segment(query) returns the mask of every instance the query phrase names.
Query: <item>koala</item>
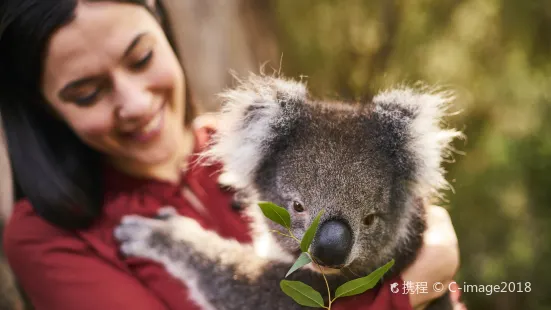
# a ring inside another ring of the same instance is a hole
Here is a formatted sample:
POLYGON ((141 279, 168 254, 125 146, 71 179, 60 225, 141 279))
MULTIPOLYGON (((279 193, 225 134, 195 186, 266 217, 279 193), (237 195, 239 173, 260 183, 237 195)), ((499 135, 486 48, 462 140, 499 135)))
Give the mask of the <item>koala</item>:
MULTIPOLYGON (((452 98, 448 93, 402 87, 382 92, 366 103, 327 102, 311 98, 304 83, 281 77, 261 75, 251 75, 237 86, 222 93, 224 103, 219 115, 219 125, 208 148, 202 154, 201 164, 222 163, 221 173, 248 202, 245 212, 251 221, 252 244, 241 244, 233 240, 223 239, 213 232, 202 229, 194 220, 178 215, 172 208, 163 208, 156 220, 132 215, 124 217, 114 232, 124 254, 148 258, 164 264, 168 272, 188 285, 192 298, 204 309, 299 309, 303 308, 281 291, 279 284, 301 252, 296 241, 273 232, 282 228, 265 218, 256 202, 270 201, 286 209, 291 215, 291 231, 300 240, 319 212, 323 211, 310 251, 325 271, 332 293, 341 284, 355 278, 366 275, 393 259, 395 263, 386 276, 396 275, 413 262, 421 246, 425 227, 425 206, 442 197, 442 191, 449 188, 441 162, 452 155, 451 141, 461 135, 460 131, 444 126, 443 120, 452 98)), ((287 279, 303 281, 322 293, 327 291, 322 274, 310 264, 290 275, 287 279)), ((451 301, 445 296, 431 309, 451 309, 451 301)))

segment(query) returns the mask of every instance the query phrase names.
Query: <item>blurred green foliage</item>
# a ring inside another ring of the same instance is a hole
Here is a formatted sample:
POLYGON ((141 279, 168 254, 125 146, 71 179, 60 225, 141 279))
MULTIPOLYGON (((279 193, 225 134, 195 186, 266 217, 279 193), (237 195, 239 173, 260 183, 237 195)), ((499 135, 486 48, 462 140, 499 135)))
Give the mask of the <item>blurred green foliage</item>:
POLYGON ((457 276, 458 284, 499 284, 503 281, 531 281, 531 293, 495 293, 489 296, 482 293, 464 293, 463 298, 470 309, 551 309, 551 241, 551 0, 449 0, 387 1, 271 0, 272 7, 283 55, 283 74, 294 77, 304 75, 312 92, 317 96, 361 100, 370 98, 380 90, 404 83, 409 84, 420 81, 454 90, 457 96, 454 108, 462 113, 449 119, 450 124, 463 130, 468 138, 454 145, 466 155, 455 155, 456 162, 449 165, 449 176, 456 193, 448 192, 448 207, 455 225, 461 247, 461 268, 457 276))

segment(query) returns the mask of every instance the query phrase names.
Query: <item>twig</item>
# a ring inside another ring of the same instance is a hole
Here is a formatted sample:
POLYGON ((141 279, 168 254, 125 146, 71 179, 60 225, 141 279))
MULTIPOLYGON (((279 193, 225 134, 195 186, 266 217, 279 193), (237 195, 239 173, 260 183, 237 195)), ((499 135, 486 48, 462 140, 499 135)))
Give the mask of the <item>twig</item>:
POLYGON ((325 308, 327 309, 331 309, 332 302, 335 301, 331 299, 331 297, 330 288, 326 277, 325 274, 321 268, 321 266, 317 263, 309 251, 308 253, 312 261, 318 268, 323 277, 326 284, 328 295, 329 306, 325 308))

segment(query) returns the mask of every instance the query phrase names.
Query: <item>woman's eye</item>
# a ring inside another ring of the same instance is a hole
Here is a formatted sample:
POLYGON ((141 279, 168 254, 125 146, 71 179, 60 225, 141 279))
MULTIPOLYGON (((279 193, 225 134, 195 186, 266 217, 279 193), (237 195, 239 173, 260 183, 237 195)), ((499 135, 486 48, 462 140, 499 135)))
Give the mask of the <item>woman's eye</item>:
POLYGON ((99 94, 100 90, 99 88, 96 88, 94 91, 84 96, 79 97, 74 100, 78 105, 85 106, 90 105, 95 102, 99 94))
POLYGON ((151 50, 141 59, 137 62, 134 63, 130 66, 134 69, 140 69, 146 66, 150 61, 153 55, 153 50, 151 50))

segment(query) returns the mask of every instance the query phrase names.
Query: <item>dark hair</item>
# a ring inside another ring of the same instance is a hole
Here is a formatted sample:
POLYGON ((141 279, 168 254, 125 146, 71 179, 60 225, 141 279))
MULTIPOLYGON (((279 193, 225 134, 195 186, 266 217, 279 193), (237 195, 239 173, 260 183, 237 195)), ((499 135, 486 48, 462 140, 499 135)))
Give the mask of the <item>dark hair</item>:
MULTIPOLYGON (((78 0, 2 0, 0 7, 0 115, 2 116, 13 173, 16 200, 27 197, 38 215, 54 224, 67 229, 85 228, 100 214, 103 202, 103 184, 100 154, 84 144, 64 122, 54 117, 49 110, 40 90, 40 84, 45 50, 50 36, 59 28, 71 22, 74 18, 78 0)), ((145 7, 158 18, 175 52, 176 48, 164 9, 158 0, 155 10, 148 8, 145 0, 89 0, 131 3, 145 7)), ((185 125, 189 124, 195 115, 195 108, 190 96, 190 91, 186 89, 185 125)))

